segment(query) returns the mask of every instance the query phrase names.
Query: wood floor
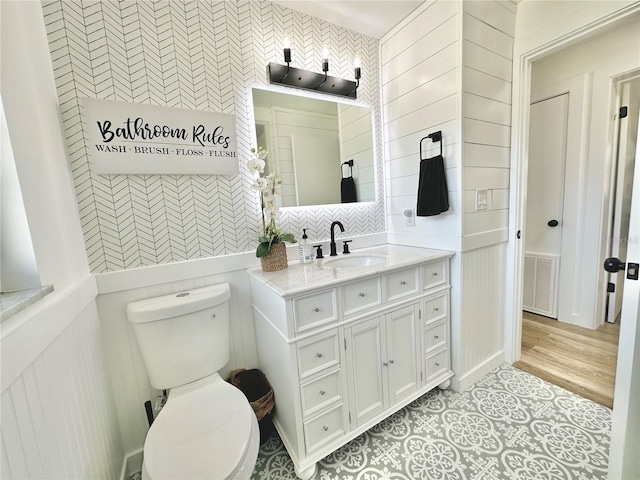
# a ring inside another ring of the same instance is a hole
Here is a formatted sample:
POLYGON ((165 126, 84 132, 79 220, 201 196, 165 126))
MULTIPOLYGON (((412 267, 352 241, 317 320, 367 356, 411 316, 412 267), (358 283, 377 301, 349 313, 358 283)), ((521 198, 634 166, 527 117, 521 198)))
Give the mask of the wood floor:
POLYGON ((592 330, 560 322, 544 317, 524 312, 523 317, 521 361, 515 362, 514 366, 561 387, 606 406, 612 409, 619 333, 619 322, 612 324, 606 323, 596 330, 592 330))

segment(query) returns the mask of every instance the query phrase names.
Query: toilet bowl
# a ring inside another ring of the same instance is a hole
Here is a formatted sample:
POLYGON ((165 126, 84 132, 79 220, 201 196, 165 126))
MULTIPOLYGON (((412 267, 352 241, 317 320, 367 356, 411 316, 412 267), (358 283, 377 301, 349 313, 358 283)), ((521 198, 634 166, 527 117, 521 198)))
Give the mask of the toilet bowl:
POLYGON ((217 373, 188 385, 172 389, 165 405, 148 432, 144 447, 143 480, 176 479, 249 479, 253 471, 259 448, 259 428, 254 412, 241 391, 221 379, 217 373))
POLYGON ((228 283, 134 302, 127 306, 127 314, 136 335, 151 384, 156 389, 169 391, 167 401, 150 428, 144 443, 142 478, 151 480, 170 479, 190 480, 215 479, 250 479, 259 450, 259 428, 253 409, 241 391, 221 378, 217 371, 229 362, 229 307, 230 289, 228 283))

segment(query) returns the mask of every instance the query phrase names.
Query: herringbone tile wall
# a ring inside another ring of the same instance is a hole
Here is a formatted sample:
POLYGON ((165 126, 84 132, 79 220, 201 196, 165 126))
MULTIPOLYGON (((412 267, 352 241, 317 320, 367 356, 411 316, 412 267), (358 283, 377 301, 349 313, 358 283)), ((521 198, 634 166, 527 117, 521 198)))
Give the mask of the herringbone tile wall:
POLYGON ((293 66, 320 71, 322 46, 330 46, 330 74, 350 79, 353 75, 353 57, 361 55, 363 76, 358 92, 360 103, 373 107, 376 123, 377 202, 370 204, 288 209, 282 212, 281 227, 298 235, 305 227, 314 241, 327 237, 331 221, 338 219, 347 225, 349 237, 385 231, 383 168, 379 96, 378 45, 377 40, 266 1, 114 1, 88 2, 58 0, 42 2, 68 150, 91 272, 98 273, 249 251, 255 249, 259 220, 258 196, 248 186, 252 179, 245 167, 246 153, 256 140, 251 121, 251 86, 266 84, 266 64, 270 61, 282 62, 282 39, 286 33, 292 40, 293 66), (83 131, 81 98, 86 97, 235 114, 241 174, 233 176, 175 175, 98 175, 90 171, 87 145, 83 131))

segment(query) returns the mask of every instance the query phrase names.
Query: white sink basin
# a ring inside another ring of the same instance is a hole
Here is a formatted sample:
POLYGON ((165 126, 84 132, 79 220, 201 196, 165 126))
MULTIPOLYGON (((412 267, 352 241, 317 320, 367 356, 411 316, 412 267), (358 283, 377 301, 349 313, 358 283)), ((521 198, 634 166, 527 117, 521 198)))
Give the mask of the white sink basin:
POLYGON ((385 263, 387 259, 387 257, 383 255, 368 255, 350 254, 348 255, 342 256, 335 258, 329 258, 325 260, 322 265, 323 267, 336 268, 345 268, 362 267, 385 263))

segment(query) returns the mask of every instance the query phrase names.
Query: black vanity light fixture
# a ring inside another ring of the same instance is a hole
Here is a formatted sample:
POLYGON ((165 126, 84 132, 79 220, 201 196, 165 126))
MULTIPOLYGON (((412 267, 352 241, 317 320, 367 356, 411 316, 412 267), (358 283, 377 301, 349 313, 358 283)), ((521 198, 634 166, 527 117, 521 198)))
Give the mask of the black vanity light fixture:
POLYGON ((322 74, 296 68, 290 66, 291 60, 291 51, 289 38, 285 36, 283 43, 283 49, 285 65, 270 62, 267 66, 267 73, 269 84, 282 85, 302 89, 321 92, 355 99, 357 96, 357 90, 361 77, 361 72, 360 61, 357 56, 354 62, 354 77, 356 81, 352 81, 328 75, 329 67, 329 52, 327 46, 323 47, 322 56, 322 74))

